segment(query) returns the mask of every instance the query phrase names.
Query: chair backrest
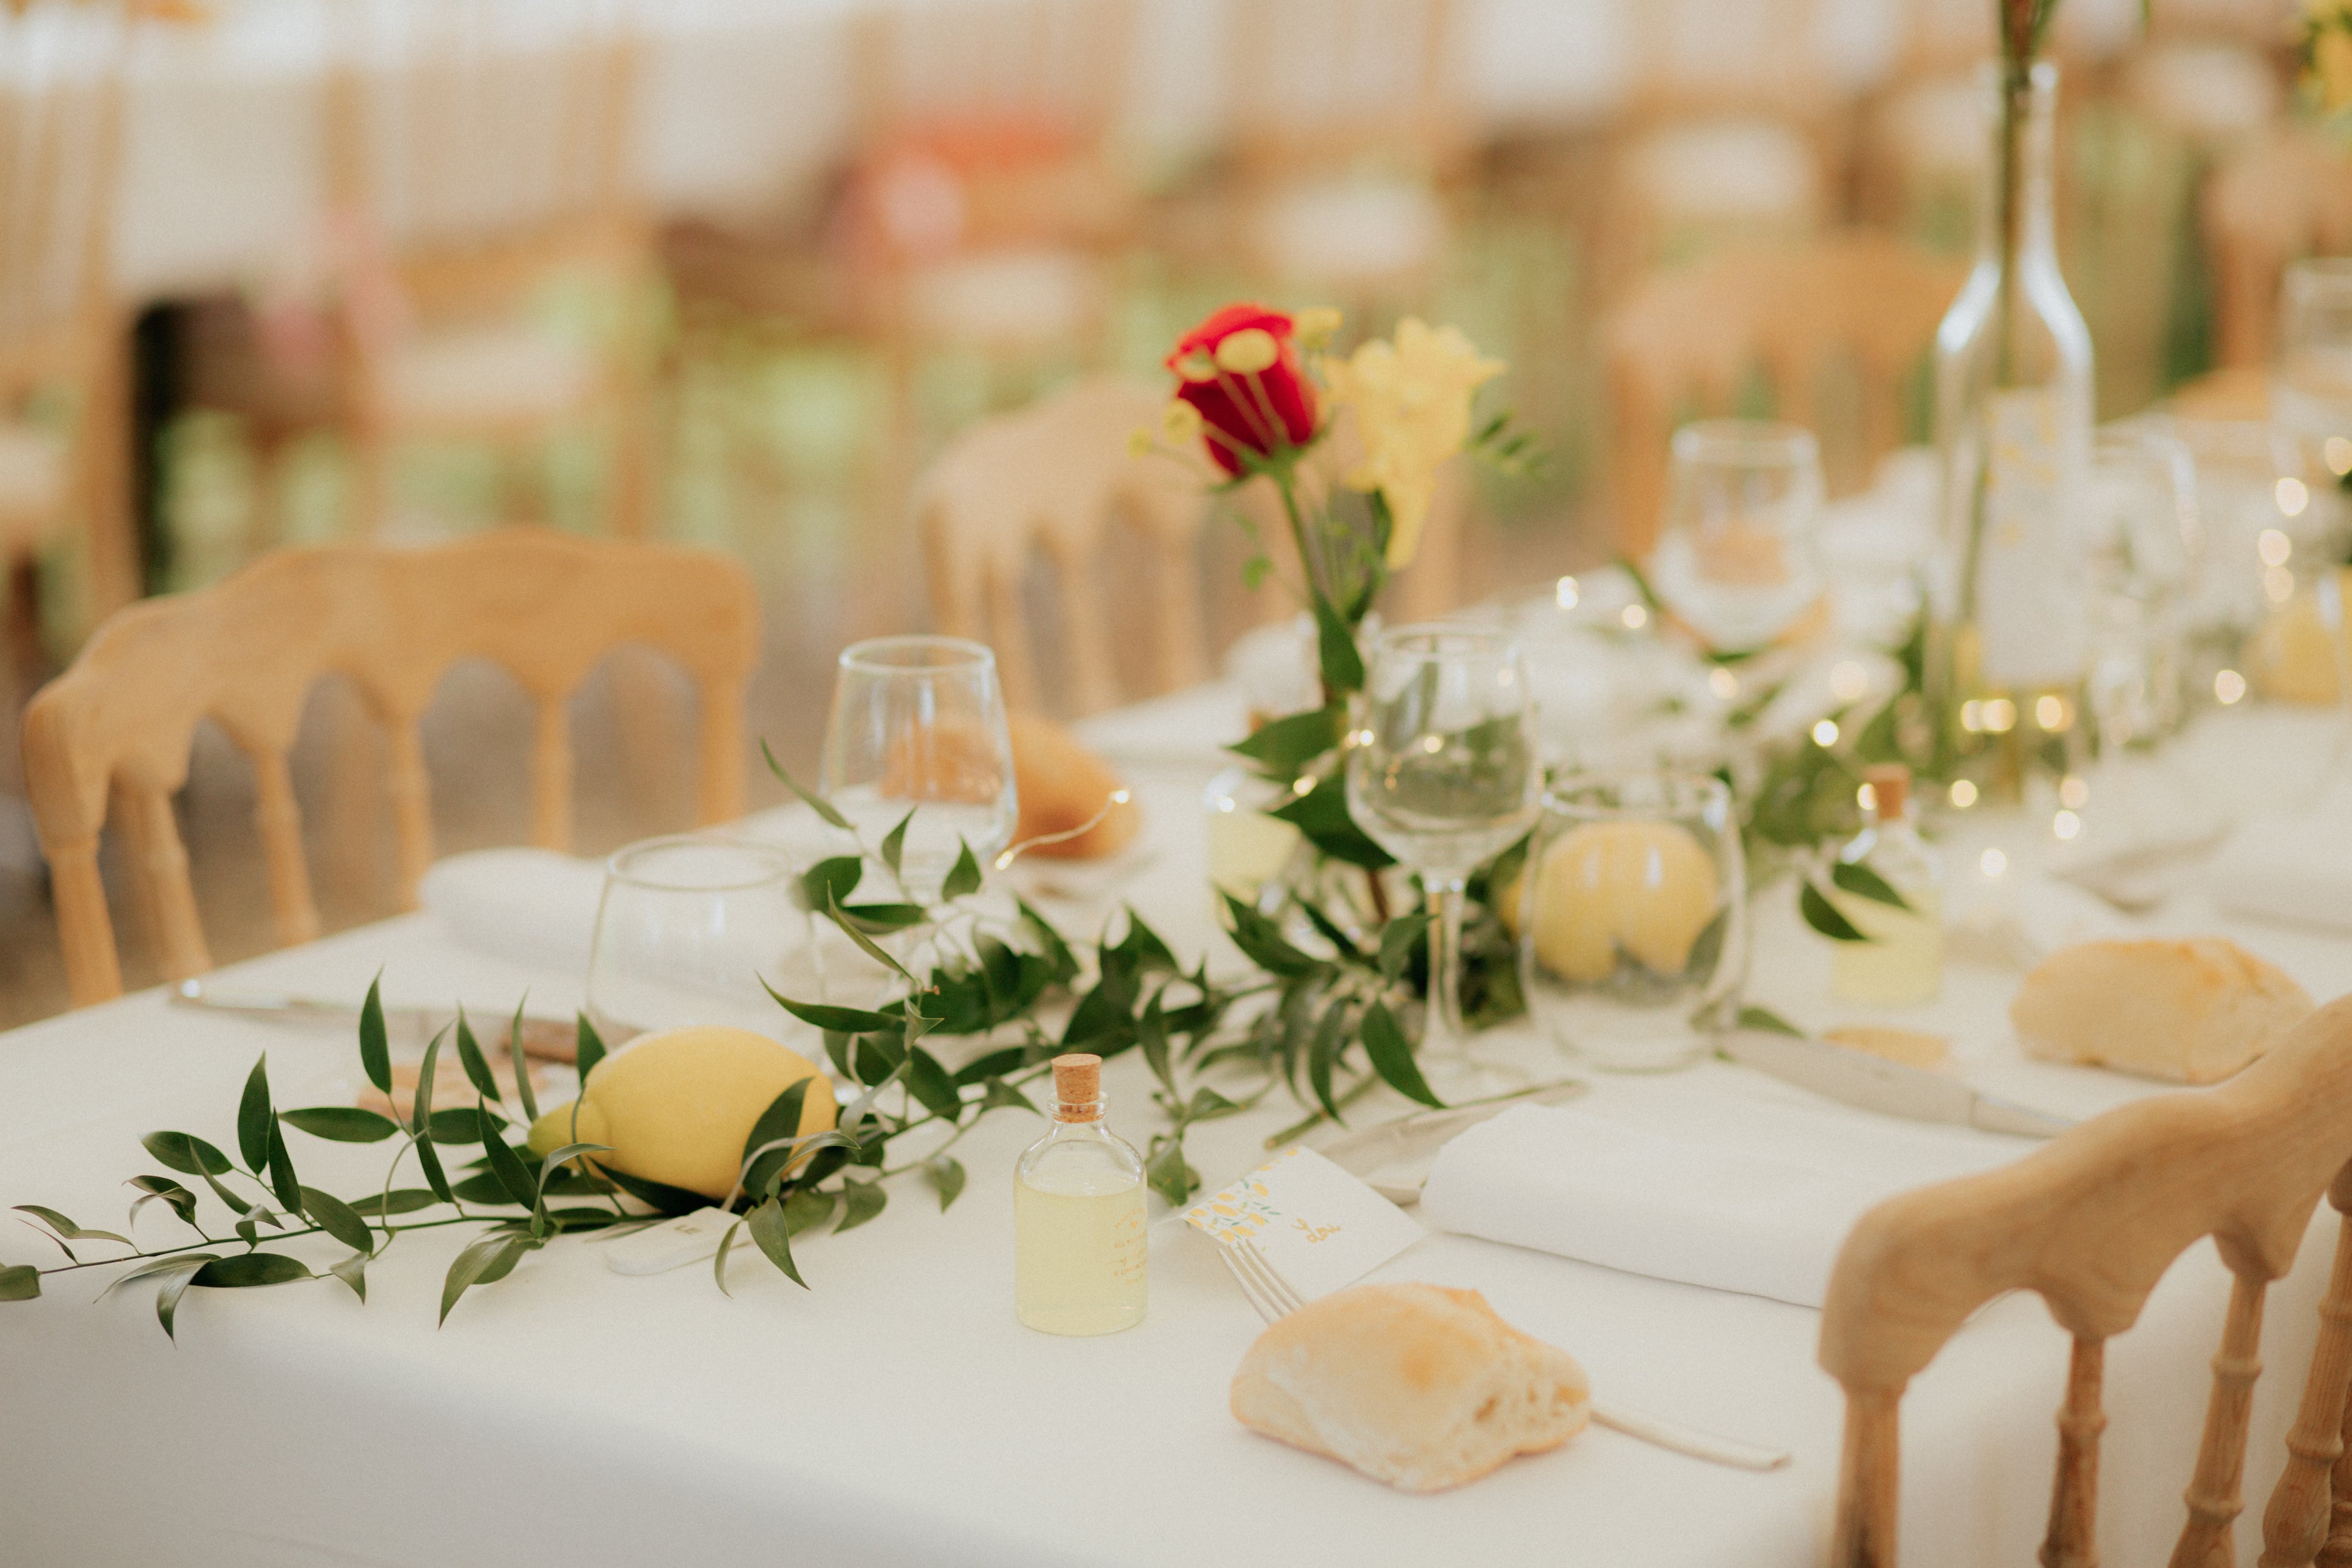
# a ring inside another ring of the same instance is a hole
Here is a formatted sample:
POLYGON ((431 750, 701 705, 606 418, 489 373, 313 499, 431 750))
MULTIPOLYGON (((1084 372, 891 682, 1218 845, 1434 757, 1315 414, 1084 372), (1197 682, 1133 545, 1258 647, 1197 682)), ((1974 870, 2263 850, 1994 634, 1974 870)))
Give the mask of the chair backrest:
POLYGON ((1612 406, 1612 473, 1619 543, 1631 554, 1643 557, 1654 543, 1663 504, 1671 431, 1683 417, 1734 413, 1744 392, 1760 380, 1780 418, 1813 428, 1822 437, 1832 488, 1853 488, 1876 459, 1903 443, 1906 430, 1905 382, 1924 355, 1963 277, 1965 267, 1880 234, 1851 233, 1793 246, 1740 247, 1647 279, 1605 320, 1602 333, 1612 406), (1820 428, 1832 409, 1824 391, 1841 365, 1855 376, 1855 441, 1840 441, 1844 432, 1820 428), (1849 446, 1857 461, 1841 465, 1834 457, 1849 446))
POLYGON ((1129 105, 1137 16, 1133 0, 894 0, 860 12, 853 24, 852 92, 861 138, 869 144, 914 129, 1020 122, 1060 132, 1076 145, 1099 141, 1129 105))
POLYGON ((1832 118, 1838 106, 1825 68, 1817 16, 1820 0, 1754 0, 1730 6, 1715 0, 1645 0, 1622 9, 1628 37, 1629 86, 1622 118, 1636 127, 1669 120, 1760 113, 1808 124, 1832 118))
POLYGON ((338 208, 363 216, 398 259, 402 280, 423 309, 460 311, 499 306, 557 260, 628 254, 646 243, 630 169, 636 38, 620 0, 512 5, 497 0, 355 0, 337 9, 342 33, 326 101, 329 174, 338 208))
POLYGON ((1225 49, 1229 136, 1244 172, 1265 180, 1332 172, 1352 164, 1375 164, 1381 172, 1444 175, 1467 150, 1456 11, 1452 0, 1251 0, 1228 7, 1225 49))
POLYGON ((1119 699, 1108 625, 1100 601, 1097 560, 1114 518, 1132 526, 1150 552, 1150 673, 1157 691, 1191 684, 1205 674, 1197 547, 1205 504, 1200 483, 1163 455, 1134 455, 1128 447, 1132 431, 1155 424, 1168 399, 1158 389, 1114 378, 1087 381, 1022 411, 980 422, 951 444, 919 482, 917 497, 934 622, 942 632, 986 638, 995 647, 1008 700, 1014 706, 1037 709, 1044 696, 1025 620, 1024 590, 1034 559, 1042 554, 1054 573, 1067 702, 1080 714, 1100 711, 1119 699))
POLYGON ((44 2, 21 9, 0 7, 0 414, 35 385, 61 382, 86 384, 98 373, 110 337, 110 239, 119 144, 121 59, 128 36, 121 7, 44 2))
POLYGON ((2323 1007, 2263 1059, 2212 1091, 2157 1095, 2095 1118, 2010 1166, 1896 1197, 1865 1214, 1845 1243, 1832 1274, 1821 1333, 1820 1362, 1845 1391, 1846 1418, 1832 1568, 1894 1568, 1896 1559, 1899 1401, 1906 1386, 1981 1304, 2010 1290, 2033 1291, 2074 1341, 2047 1538, 2040 1558, 2045 1568, 2087 1568, 2095 1561, 2096 1480, 2105 1341, 2132 1326, 2158 1280, 2185 1249, 2210 1235, 2234 1280, 2175 1565, 2200 1568, 2224 1562, 2243 1462, 2265 1288, 2289 1270, 2322 1193, 2343 1216, 2319 1331, 2282 1474, 2263 1519, 2263 1568, 2308 1568, 2329 1535, 2331 1502, 2352 1529, 2352 1464, 2337 1465, 2352 1364, 2352 996, 2323 1007))
POLYGON ((51 866, 68 981, 78 1006, 121 993, 120 967, 97 860, 101 829, 112 820, 129 848, 132 878, 171 979, 210 967, 171 800, 186 778, 194 728, 210 718, 250 761, 278 935, 288 944, 311 938, 319 929, 288 761, 309 690, 321 675, 343 675, 389 736, 389 781, 403 907, 414 907, 415 886, 433 857, 430 799, 418 725, 443 675, 459 658, 487 658, 507 668, 536 707, 532 767, 533 840, 546 848, 570 848, 572 767, 565 700, 612 648, 643 644, 677 661, 698 687, 698 821, 709 825, 742 811, 741 701, 757 653, 757 600, 745 570, 729 556, 677 547, 584 540, 515 528, 424 549, 345 545, 275 551, 209 588, 128 608, 100 627, 69 668, 29 704, 23 728, 27 779, 38 832, 51 866))
POLYGON ((2352 156, 2327 137, 2300 127, 2264 137, 2223 164, 2209 183, 2203 197, 2206 231, 2216 277, 2219 361, 2225 366, 2258 366, 2272 355, 2281 277, 2288 262, 2308 256, 2352 254, 2352 156))

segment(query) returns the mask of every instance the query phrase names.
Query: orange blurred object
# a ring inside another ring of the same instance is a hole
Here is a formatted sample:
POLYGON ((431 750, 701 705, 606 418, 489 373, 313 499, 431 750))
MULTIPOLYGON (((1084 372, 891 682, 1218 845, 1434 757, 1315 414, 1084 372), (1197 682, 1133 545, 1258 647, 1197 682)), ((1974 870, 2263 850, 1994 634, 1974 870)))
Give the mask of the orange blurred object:
MULTIPOLYGON (((1124 784, 1108 764, 1084 747, 1066 727, 1042 716, 1017 713, 1009 718, 1020 811, 1013 841, 1017 844, 1044 836, 1073 831, 1102 811, 1124 784)), ((1130 800, 1117 805, 1089 829, 1062 841, 1037 845, 1024 853, 1055 859, 1096 859, 1113 855, 1131 842, 1140 827, 1140 810, 1130 800)))

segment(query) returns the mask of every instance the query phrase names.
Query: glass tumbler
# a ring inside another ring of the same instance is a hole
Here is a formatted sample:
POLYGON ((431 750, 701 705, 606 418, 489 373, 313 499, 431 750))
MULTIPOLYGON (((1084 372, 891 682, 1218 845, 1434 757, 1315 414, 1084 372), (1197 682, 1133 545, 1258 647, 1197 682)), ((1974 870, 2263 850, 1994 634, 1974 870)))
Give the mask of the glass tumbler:
POLYGON ((1714 649, 1728 652, 1756 649, 1769 643, 1805 615, 1823 592, 1815 541, 1824 489, 1818 444, 1811 432, 1794 424, 1758 420, 1706 420, 1685 425, 1673 437, 1668 508, 1652 564, 1657 592, 1714 649))
POLYGON ((1549 791, 1522 876, 1520 909, 1522 981, 1532 1016, 1556 1043, 1598 1068, 1657 1071, 1683 1066, 1706 1051, 1708 1033, 1736 1010, 1746 963, 1744 862, 1729 791, 1718 779, 1693 774, 1643 772, 1570 777, 1549 791))
POLYGON ((731 1025, 781 1039, 808 1034, 767 993, 761 975, 774 976, 786 957, 809 946, 808 920, 792 897, 797 869, 786 853, 772 846, 709 833, 655 838, 625 847, 610 857, 589 962, 586 1002, 589 1017, 610 1047, 645 1032, 700 1024, 731 1025))

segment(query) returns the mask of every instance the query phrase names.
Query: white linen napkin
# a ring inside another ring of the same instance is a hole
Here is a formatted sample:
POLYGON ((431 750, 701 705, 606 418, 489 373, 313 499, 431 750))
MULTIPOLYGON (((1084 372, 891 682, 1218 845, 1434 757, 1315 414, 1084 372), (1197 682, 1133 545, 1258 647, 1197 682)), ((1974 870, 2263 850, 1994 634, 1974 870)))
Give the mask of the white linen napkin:
POLYGON ((2352 929, 2352 813, 2333 810, 2325 814, 2260 817, 2240 825, 2205 871, 2209 891, 2221 908, 2242 915, 2340 929, 2352 929))
POLYGON ((471 852, 444 858, 428 870, 419 887, 420 903, 461 946, 519 963, 581 975, 587 969, 604 877, 604 862, 532 847, 504 847, 471 852))
MULTIPOLYGON (((1721 1141, 1701 1143, 1631 1126, 1576 1108, 1524 1106, 1467 1130, 1442 1149, 1422 1197, 1421 1218, 1434 1228, 1549 1252, 1639 1274, 1819 1308, 1840 1246, 1862 1212, 1899 1191, 2015 1157, 2021 1146, 2006 1139, 1957 1140, 1939 1129, 1903 1125, 1925 1142, 1917 1164, 1903 1158, 1877 1126, 1854 1125, 1861 1136, 1841 1169, 1831 1143, 1818 1135, 1783 1139, 1788 1154, 1779 1157, 1721 1141)), ((1751 1103, 1750 1111, 1769 1125, 1780 1107, 1751 1103)), ((1694 1130, 1721 1118, 1701 1113, 1694 1130)))

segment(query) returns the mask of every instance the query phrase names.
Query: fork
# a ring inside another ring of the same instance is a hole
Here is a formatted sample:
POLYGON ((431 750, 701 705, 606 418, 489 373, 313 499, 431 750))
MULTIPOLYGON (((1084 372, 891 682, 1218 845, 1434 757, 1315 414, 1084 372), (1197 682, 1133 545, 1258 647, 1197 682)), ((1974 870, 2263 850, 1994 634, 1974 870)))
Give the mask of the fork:
MULTIPOLYGON (((1759 1471, 1776 1469, 1790 1463, 1792 1456, 1786 1451, 1717 1436, 1596 1400, 1589 1405, 1591 1420, 1617 1432, 1693 1458, 1738 1469, 1759 1471)), ((1254 1311, 1269 1325, 1306 1305, 1304 1299, 1273 1268, 1253 1241, 1238 1237, 1220 1241, 1216 1251, 1254 1311)))

